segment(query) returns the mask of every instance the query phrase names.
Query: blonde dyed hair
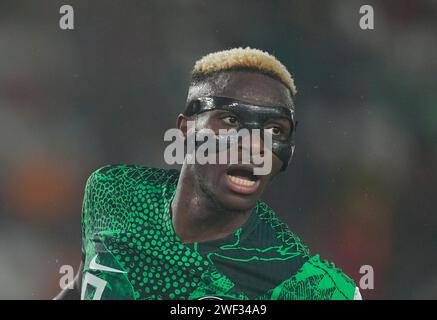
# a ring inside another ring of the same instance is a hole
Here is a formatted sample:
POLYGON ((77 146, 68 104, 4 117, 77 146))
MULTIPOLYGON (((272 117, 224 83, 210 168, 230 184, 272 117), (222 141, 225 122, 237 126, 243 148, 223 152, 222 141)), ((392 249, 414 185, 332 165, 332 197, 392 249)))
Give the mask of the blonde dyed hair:
POLYGON ((240 69, 246 69, 258 71, 274 76, 286 85, 294 97, 296 95, 297 91, 293 78, 285 66, 272 55, 264 51, 257 49, 247 47, 245 48, 235 48, 211 53, 206 55, 197 61, 192 71, 193 78, 196 78, 209 75, 216 72, 240 69))

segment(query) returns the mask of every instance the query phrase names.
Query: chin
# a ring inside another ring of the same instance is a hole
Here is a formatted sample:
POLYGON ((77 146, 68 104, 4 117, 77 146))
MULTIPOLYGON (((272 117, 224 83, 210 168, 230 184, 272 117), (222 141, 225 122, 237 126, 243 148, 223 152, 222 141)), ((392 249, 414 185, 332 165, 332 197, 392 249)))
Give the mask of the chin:
POLYGON ((215 186, 211 186, 213 189, 210 194, 213 198, 214 202, 223 209, 228 211, 235 212, 246 212, 251 210, 255 207, 257 202, 260 198, 261 194, 261 190, 251 194, 247 194, 239 193, 229 189, 229 187, 225 184, 219 184, 215 186))
POLYGON ((252 210, 255 206, 268 182, 268 176, 261 177, 253 175, 253 166, 243 165, 230 165, 226 166, 218 166, 202 167, 201 172, 198 172, 199 184, 201 188, 211 199, 217 206, 224 210, 232 212, 246 212, 252 210))

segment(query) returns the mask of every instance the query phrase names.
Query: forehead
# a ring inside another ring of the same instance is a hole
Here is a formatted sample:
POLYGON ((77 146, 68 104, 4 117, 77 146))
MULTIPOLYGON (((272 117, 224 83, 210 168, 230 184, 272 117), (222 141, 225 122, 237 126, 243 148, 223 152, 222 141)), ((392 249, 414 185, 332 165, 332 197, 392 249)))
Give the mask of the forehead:
POLYGON ((227 97, 242 101, 249 104, 271 106, 278 105, 292 107, 293 104, 290 92, 286 86, 280 81, 270 76, 258 72, 248 71, 227 71, 211 76, 201 83, 190 87, 188 98, 188 102, 196 98, 204 96, 220 96, 227 97))

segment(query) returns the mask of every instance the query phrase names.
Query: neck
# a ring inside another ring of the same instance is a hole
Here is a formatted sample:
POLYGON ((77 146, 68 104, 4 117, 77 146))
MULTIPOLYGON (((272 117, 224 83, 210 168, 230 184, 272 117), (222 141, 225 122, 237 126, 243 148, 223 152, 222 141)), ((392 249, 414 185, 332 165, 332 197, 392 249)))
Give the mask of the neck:
POLYGON ((187 243, 211 241, 223 238, 234 232, 245 224, 251 214, 251 210, 245 211, 234 211, 225 209, 221 207, 203 190, 196 180, 193 173, 184 166, 181 171, 174 199, 171 205, 173 226, 176 233, 183 243, 187 243))

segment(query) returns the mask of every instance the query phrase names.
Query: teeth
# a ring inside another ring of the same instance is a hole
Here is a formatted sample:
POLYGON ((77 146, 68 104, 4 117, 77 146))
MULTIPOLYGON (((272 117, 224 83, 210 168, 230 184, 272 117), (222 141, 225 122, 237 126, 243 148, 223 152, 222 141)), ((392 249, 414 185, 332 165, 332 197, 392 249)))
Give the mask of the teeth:
POLYGON ((236 184, 242 185, 245 186, 253 186, 255 183, 255 181, 248 180, 240 178, 233 176, 229 176, 230 180, 236 184))

